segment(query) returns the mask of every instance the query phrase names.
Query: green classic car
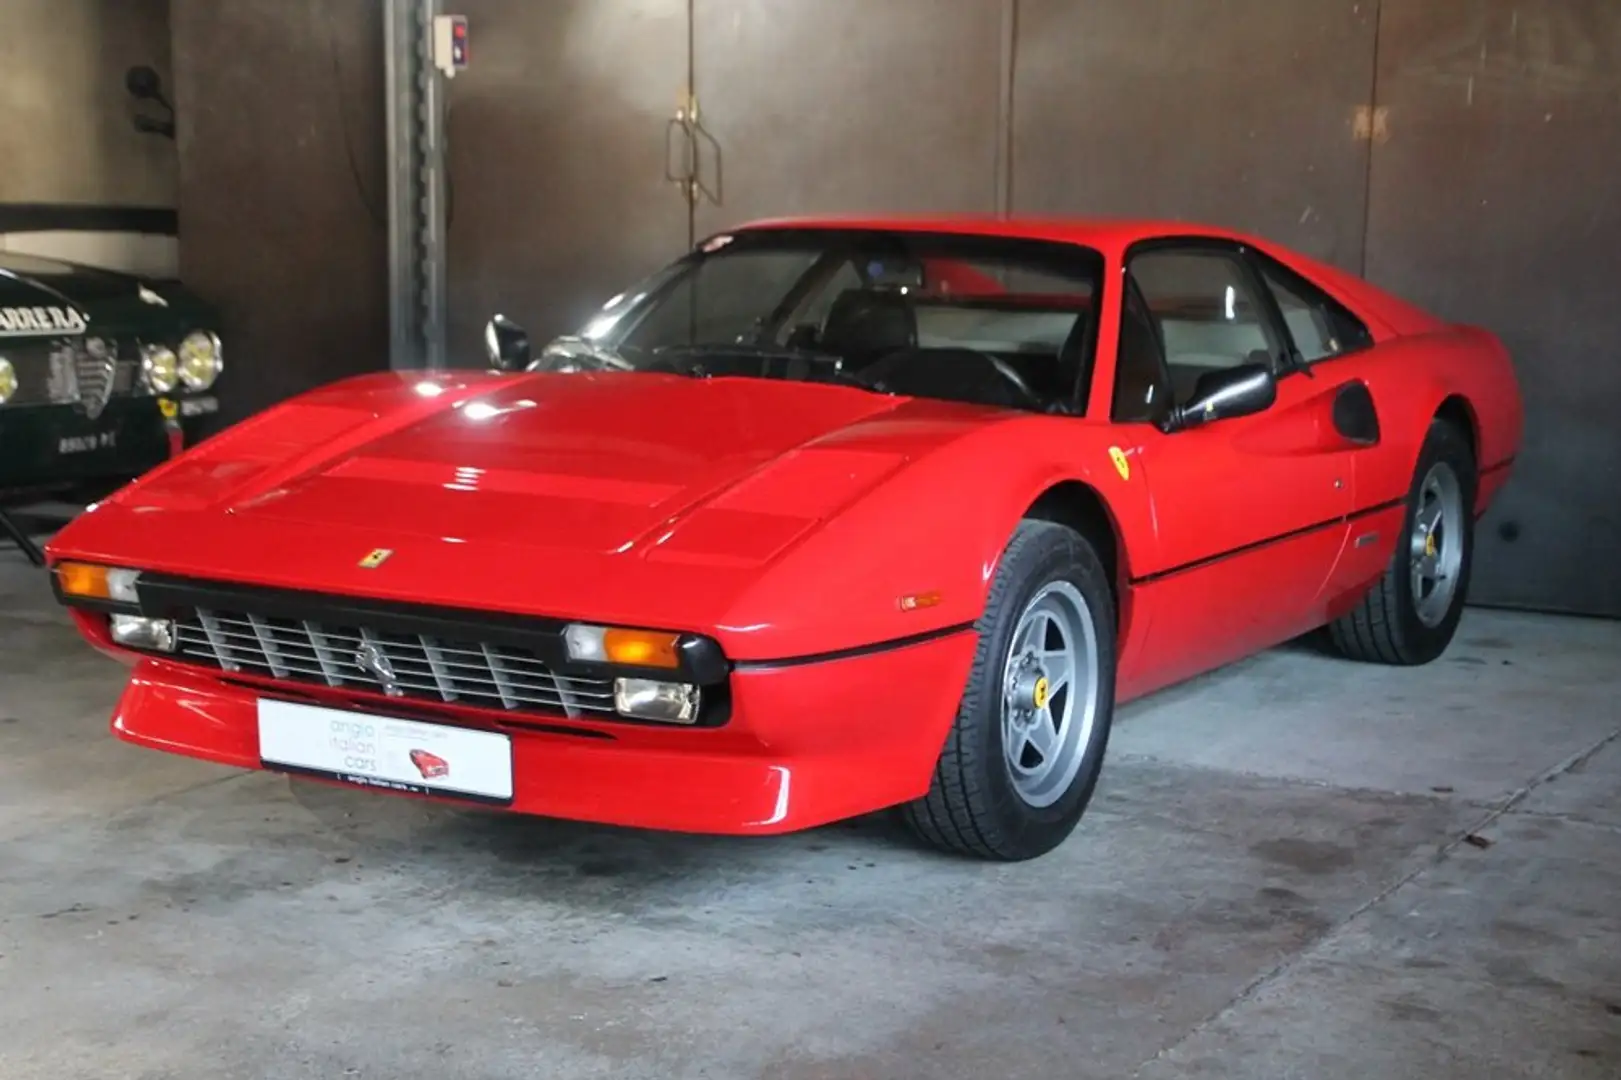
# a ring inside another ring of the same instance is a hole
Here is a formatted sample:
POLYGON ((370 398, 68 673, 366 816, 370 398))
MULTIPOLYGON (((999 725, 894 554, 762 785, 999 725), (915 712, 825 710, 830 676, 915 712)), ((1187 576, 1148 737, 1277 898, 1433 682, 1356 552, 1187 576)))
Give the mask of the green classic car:
POLYGON ((9 533, 33 558, 38 553, 5 514, 5 507, 26 498, 97 497, 157 465, 190 442, 219 403, 211 394, 224 366, 216 312, 174 281, 158 280, 0 250, 0 538, 9 533))

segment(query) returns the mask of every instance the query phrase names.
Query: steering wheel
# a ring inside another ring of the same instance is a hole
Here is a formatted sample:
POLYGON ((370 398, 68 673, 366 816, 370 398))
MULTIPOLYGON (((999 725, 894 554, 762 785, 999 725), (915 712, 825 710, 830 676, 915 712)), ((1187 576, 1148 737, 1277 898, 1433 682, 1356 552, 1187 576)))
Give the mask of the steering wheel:
POLYGON ((990 367, 1005 381, 1013 386, 1022 398, 1033 406, 1040 407, 1044 404, 1042 399, 1013 367, 1001 358, 982 351, 965 347, 905 349, 887 355, 855 373, 854 378, 862 384, 887 393, 886 380, 913 364, 921 362, 937 364, 950 357, 969 358, 990 367))

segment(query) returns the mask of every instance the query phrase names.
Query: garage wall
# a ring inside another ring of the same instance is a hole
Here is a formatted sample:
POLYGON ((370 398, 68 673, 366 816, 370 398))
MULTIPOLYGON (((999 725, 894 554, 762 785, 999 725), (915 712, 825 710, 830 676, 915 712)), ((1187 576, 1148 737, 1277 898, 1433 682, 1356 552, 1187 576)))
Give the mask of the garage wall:
POLYGON ((1506 340, 1521 376, 1528 418, 1524 450, 1502 500, 1481 526, 1473 599, 1479 602, 1621 616, 1621 408, 1621 327, 1616 298, 1621 272, 1621 7, 1612 0, 1383 0, 1378 94, 1389 128, 1373 157, 1367 275, 1447 317, 1490 327, 1506 340))
POLYGON ((388 368, 387 234, 381 5, 365 0, 172 0, 172 20, 178 114, 180 264, 183 278, 223 310, 228 370, 221 384, 223 420, 236 420, 299 391, 350 374, 388 368))
POLYGON ((935 0, 695 0, 693 26, 694 85, 701 111, 700 176, 706 191, 696 207, 699 236, 754 218, 799 214, 926 210, 988 214, 996 210, 1003 0, 951 0, 948 20, 935 0))
POLYGON ((0 191, 0 204, 83 204, 103 206, 174 207, 177 189, 177 168, 173 142, 133 130, 133 104, 124 87, 125 71, 135 64, 151 64, 168 81, 170 49, 169 0, 5 0, 0 27, 0 191))
POLYGON ((1323 0, 1235 0, 1198 4, 1167 0, 1022 0, 1018 7, 1013 103, 1012 207, 1021 214, 1130 216, 1214 222, 1255 233, 1345 268, 1360 269, 1370 141, 1357 135, 1356 108, 1371 101, 1377 4, 1323 0))

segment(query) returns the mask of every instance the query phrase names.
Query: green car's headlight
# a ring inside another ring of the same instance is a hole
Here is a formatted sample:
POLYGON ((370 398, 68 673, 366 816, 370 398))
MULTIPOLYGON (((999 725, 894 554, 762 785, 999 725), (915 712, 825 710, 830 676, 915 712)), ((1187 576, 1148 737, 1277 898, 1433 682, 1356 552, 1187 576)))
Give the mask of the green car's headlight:
POLYGON ((179 362, 174 351, 163 345, 153 344, 142 347, 142 368, 144 380, 149 388, 156 393, 168 393, 174 390, 179 383, 179 362))
POLYGON ((0 356, 0 405, 5 404, 14 396, 18 388, 18 381, 14 365, 7 359, 0 356))
POLYGON ((194 391, 208 390, 214 383, 224 367, 220 340, 215 334, 205 331, 196 331, 186 336, 179 348, 179 376, 187 388, 194 391))

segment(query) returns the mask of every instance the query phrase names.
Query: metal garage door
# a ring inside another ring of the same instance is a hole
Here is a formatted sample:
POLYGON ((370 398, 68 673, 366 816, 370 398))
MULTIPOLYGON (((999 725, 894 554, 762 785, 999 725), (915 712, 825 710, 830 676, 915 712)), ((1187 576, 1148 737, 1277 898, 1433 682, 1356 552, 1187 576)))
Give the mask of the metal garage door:
POLYGON ((463 0, 457 7, 477 29, 477 59, 453 84, 445 127, 449 162, 448 218, 448 331, 451 354, 477 357, 483 324, 494 311, 509 314, 541 338, 577 328, 606 298, 685 250, 688 233, 687 207, 665 180, 663 131, 688 76, 688 5, 686 0, 544 0, 463 0))
POLYGON ((700 198, 696 225, 699 236, 757 217, 825 212, 990 212, 996 209, 1001 26, 1004 13, 1002 0, 795 0, 697 0, 694 4, 694 77, 706 139, 700 141, 702 178, 723 196, 719 204, 700 198))
POLYGON ((1375 4, 1263 0, 1191 3, 1172 0, 1023 0, 1019 5, 1014 89, 1013 208, 1020 213, 1148 216, 1216 223, 1250 231, 1353 270, 1360 263, 1368 142, 1357 138, 1351 119, 1370 93, 1375 49, 1375 4))

